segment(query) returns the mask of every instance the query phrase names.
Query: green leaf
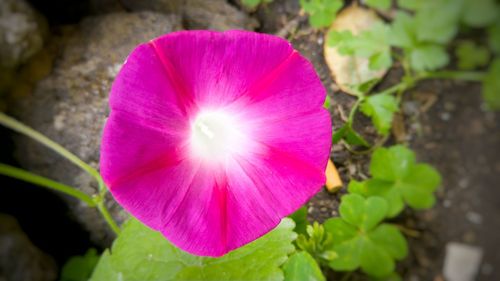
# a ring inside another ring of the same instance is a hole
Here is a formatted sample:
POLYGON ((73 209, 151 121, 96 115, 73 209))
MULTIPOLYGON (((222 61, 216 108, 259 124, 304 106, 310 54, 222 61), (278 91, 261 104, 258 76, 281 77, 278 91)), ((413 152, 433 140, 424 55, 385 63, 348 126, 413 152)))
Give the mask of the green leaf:
POLYGON ((450 42, 457 33, 459 29, 459 19, 462 7, 461 0, 435 0, 433 1, 424 1, 423 5, 418 10, 415 16, 416 32, 416 37, 419 43, 420 42, 443 44, 450 42))
POLYGON ((85 256, 76 256, 69 259, 62 268, 60 281, 87 281, 90 277, 99 259, 96 249, 92 248, 86 252, 85 256))
POLYGON ((369 238, 379 246, 389 253, 389 255, 397 259, 402 259, 407 256, 408 252, 407 243, 405 237, 401 233, 395 226, 388 224, 382 224, 377 228, 369 234, 369 238))
POLYGON ((368 147, 370 146, 368 142, 352 128, 350 124, 346 123, 340 128, 336 131, 334 133, 332 137, 332 142, 337 144, 340 140, 344 139, 346 143, 350 144, 351 145, 357 145, 361 146, 368 147))
POLYGON ((474 69, 478 67, 485 66, 488 62, 490 58, 490 52, 486 47, 482 46, 478 46, 472 41, 462 41, 458 46, 455 53, 458 59, 458 68, 464 70, 470 70, 474 69))
POLYGON ((395 272, 394 272, 390 274, 390 275, 378 278, 374 278, 370 280, 372 281, 403 281, 403 280, 400 275, 395 272))
POLYGON ((242 0, 242 3, 246 6, 250 8, 254 8, 258 6, 261 2, 261 0, 242 0))
POLYGON ((299 234, 305 234, 306 232, 306 226, 308 225, 307 214, 307 206, 303 206, 289 216, 290 218, 294 220, 295 224, 295 226, 294 231, 299 234))
POLYGON ((306 252, 302 251, 303 252, 297 252, 291 256, 284 265, 283 269, 285 277, 285 281, 325 281, 325 278, 319 266, 312 256, 306 252))
POLYGON ((94 281, 133 280, 141 281, 158 280, 240 280, 244 279, 257 280, 283 280, 283 273, 280 267, 287 259, 288 255, 294 251, 293 241, 297 235, 292 231, 294 224, 290 218, 284 218, 278 227, 260 238, 219 258, 213 258, 194 256, 175 247, 164 238, 161 234, 146 227, 136 220, 132 219, 124 224, 122 232, 113 244, 111 251, 107 250, 101 258, 90 280, 94 281))
POLYGON ((401 145, 397 145, 389 148, 378 148, 373 152, 370 164, 370 172, 374 178, 389 181, 394 181, 409 174, 411 166, 416 160, 414 152, 401 145))
POLYGON ((498 58, 493 61, 485 78, 483 82, 482 89, 482 95, 485 102, 489 109, 494 110, 500 110, 500 78, 499 80, 500 74, 500 58, 498 58))
POLYGON ((300 4, 303 9, 309 14, 309 21, 312 27, 318 28, 330 26, 335 18, 338 11, 342 8, 343 4, 342 0, 300 0, 300 4))
POLYGON ((349 31, 330 31, 327 38, 327 43, 331 46, 336 47, 341 55, 349 56, 352 55, 359 57, 368 58, 370 63, 369 66, 371 70, 388 69, 392 64, 392 59, 390 45, 390 30, 389 26, 381 22, 376 22, 370 29, 364 30, 359 34, 355 36, 349 31))
POLYGON ((326 95, 325 101, 323 105, 323 106, 325 109, 329 109, 331 105, 331 99, 329 95, 326 95))
POLYGON ((367 5, 373 8, 383 10, 387 10, 391 7, 392 1, 393 0, 365 0, 366 5, 367 5))
POLYGON ((499 53, 500 55, 500 20, 497 20, 496 24, 488 28, 488 42, 490 47, 492 51, 498 55, 499 53))
POLYGON ((378 94, 367 97, 361 104, 360 108, 363 113, 371 118, 378 132, 383 135, 386 135, 391 127, 394 113, 398 111, 399 108, 397 100, 392 95, 381 93, 383 94, 378 94))
POLYGON ((410 65, 414 70, 418 71, 431 70, 435 70, 443 67, 447 65, 449 61, 449 57, 444 47, 439 45, 431 44, 426 44, 413 48, 410 52, 410 65))
POLYGON ((386 199, 389 206, 388 216, 393 217, 399 214, 404 207, 405 203, 415 209, 430 208, 435 202, 434 192, 441 183, 441 178, 438 172, 431 166, 424 164, 417 164, 414 153, 404 146, 398 145, 390 148, 379 148, 374 151, 370 165, 370 171, 373 178, 363 182, 363 188, 360 187, 361 183, 351 190, 357 193, 366 196, 380 196, 386 199))
POLYGON ((339 211, 342 217, 347 222, 358 227, 364 231, 368 231, 383 220, 387 212, 387 203, 382 199, 377 197, 373 197, 366 199, 357 194, 343 195, 339 211))
POLYGON ((387 203, 382 198, 376 197, 365 198, 356 194, 352 194, 343 196, 340 207, 341 217, 327 220, 324 225, 326 232, 331 234, 333 239, 332 250, 337 254, 336 258, 329 262, 329 266, 338 271, 350 271, 360 268, 366 273, 372 276, 379 277, 389 276, 393 271, 395 267, 395 260, 403 259, 407 254, 407 244, 405 239, 398 229, 393 226, 386 224, 380 224, 384 217, 387 207, 387 203))
POLYGON ((462 11, 462 21, 466 24, 472 27, 485 27, 491 24, 498 18, 499 14, 499 7, 495 0, 465 0, 462 11))
POLYGON ((416 44, 416 24, 414 18, 408 14, 400 11, 400 12, 396 13, 394 20, 391 26, 390 39, 390 43, 394 46, 402 48, 413 48, 416 44))

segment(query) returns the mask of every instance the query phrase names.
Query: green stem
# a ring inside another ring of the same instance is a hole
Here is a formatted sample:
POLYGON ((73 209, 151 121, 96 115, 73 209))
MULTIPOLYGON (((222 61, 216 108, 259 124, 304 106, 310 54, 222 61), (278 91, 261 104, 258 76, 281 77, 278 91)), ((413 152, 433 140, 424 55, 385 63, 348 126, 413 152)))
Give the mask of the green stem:
POLYGON ((1 112, 0 113, 0 124, 22 134, 23 134, 41 143, 67 159, 82 169, 95 178, 98 183, 99 191, 99 195, 92 197, 76 189, 40 176, 30 173, 29 172, 2 164, 0 173, 33 183, 60 191, 86 202, 90 206, 97 207, 99 211, 112 230, 119 235, 120 229, 109 213, 104 204, 103 198, 108 191, 101 176, 98 171, 86 163, 78 157, 57 143, 51 140, 42 134, 1 112))
POLYGON ((352 124, 354 120, 355 113, 356 113, 359 106, 363 100, 364 99, 363 97, 359 97, 356 101, 352 107, 348 117, 348 121, 347 122, 348 124, 352 124))
POLYGON ((486 72, 474 71, 437 71, 435 72, 427 72, 422 74, 419 78, 420 79, 439 78, 459 80, 470 81, 480 82, 483 81, 487 73, 486 72))
POLYGON ((120 229, 119 227, 114 220, 105 206, 105 202, 101 196, 97 196, 99 197, 94 197, 94 201, 96 201, 97 207, 102 216, 113 231, 116 235, 120 235, 120 229))
POLYGON ((84 170, 92 176, 97 180, 99 187, 99 191, 105 188, 104 183, 98 171, 93 168, 75 155, 60 145, 33 129, 12 118, 1 112, 0 113, 0 124, 1 124, 17 132, 25 135, 37 141, 51 149, 75 164, 84 170))
POLYGON ((0 163, 0 174, 28 182, 54 190, 59 191, 82 201, 86 203, 91 207, 95 207, 96 203, 90 196, 79 190, 74 188, 49 179, 32 173, 25 170, 21 169, 8 165, 0 163))

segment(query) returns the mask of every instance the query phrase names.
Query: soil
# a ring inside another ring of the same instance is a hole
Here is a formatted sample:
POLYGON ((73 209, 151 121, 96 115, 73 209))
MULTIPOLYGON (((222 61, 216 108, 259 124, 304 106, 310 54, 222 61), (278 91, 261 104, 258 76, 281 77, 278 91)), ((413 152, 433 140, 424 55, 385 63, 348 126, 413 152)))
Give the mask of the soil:
MULTIPOLYGON (((479 84, 434 80, 423 82, 405 95, 402 113, 398 118, 399 131, 397 141, 393 136, 387 143, 406 142, 414 149, 419 160, 431 164, 441 172, 443 179, 442 187, 437 194, 438 199, 435 207, 425 211, 407 210, 394 221, 404 227, 409 241, 410 256, 399 264, 398 269, 404 280, 418 281, 443 280, 442 271, 447 242, 459 242, 480 247, 485 251, 477 281, 500 280, 500 249, 497 232, 500 228, 500 141, 500 114, 483 110, 479 84)), ((67 208, 62 201, 52 194, 24 185, 2 179, 2 184, 16 185, 17 191, 0 188, 0 212, 15 214, 24 230, 37 246, 54 257, 60 265, 71 255, 80 254, 91 245, 89 234, 76 225, 74 221, 66 216, 67 208), (71 234, 83 243, 76 246, 71 246, 60 232, 62 228, 72 229, 71 234), (29 192, 33 209, 42 210, 32 216, 32 212, 15 203, 26 199, 25 192, 29 192), (50 210, 44 210, 42 202, 51 202, 54 207, 50 210), (40 236, 40 228, 53 230, 40 236), (56 225, 60 220, 64 224, 56 225)), ((332 100, 331 111, 334 129, 342 125, 355 99, 339 90, 332 79, 323 57, 323 33, 310 28, 306 15, 301 12, 298 1, 275 0, 249 13, 261 23, 257 31, 285 36, 297 49, 313 63, 332 100)), ((353 155, 341 144, 335 144, 331 156, 344 182, 348 183, 350 179, 362 179, 368 176, 369 155, 353 155)), ((345 188, 336 194, 321 191, 308 204, 310 221, 322 221, 336 215, 340 196, 345 193, 345 188)), ((355 128, 371 141, 377 137, 366 117, 357 115, 355 128)), ((397 66, 389 72, 379 88, 383 88, 397 80, 402 73, 397 66)), ((8 146, 1 158, 14 164, 8 152, 13 144, 3 137, 0 144, 8 146)), ((344 275, 328 272, 328 280, 340 280, 344 275)), ((362 274, 353 274, 349 280, 365 280, 362 274)), ((239 1, 235 0, 231 4, 238 7, 239 1)), ((73 22, 74 18, 58 22, 73 22)))

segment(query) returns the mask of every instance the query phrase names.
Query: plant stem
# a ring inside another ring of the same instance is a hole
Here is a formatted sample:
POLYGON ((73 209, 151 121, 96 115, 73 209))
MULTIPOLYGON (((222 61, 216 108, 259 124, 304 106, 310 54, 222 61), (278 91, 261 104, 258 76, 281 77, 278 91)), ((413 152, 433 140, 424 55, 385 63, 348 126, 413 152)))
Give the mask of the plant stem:
POLYGON ((422 75, 419 79, 437 78, 452 79, 457 80, 472 81, 479 82, 483 81, 487 73, 486 72, 474 71, 438 71, 434 72, 427 72, 423 74, 422 75))
POLYGON ((99 187, 99 191, 105 188, 104 183, 98 171, 93 168, 78 157, 60 145, 35 130, 12 118, 1 112, 0 113, 0 124, 1 124, 17 132, 25 135, 37 141, 46 146, 67 159, 84 170, 92 176, 97 180, 99 187))
POLYGON ((93 198, 83 192, 79 190, 69 186, 52 180, 12 166, 0 163, 0 174, 28 182, 54 190, 59 191, 82 201, 92 207, 96 207, 96 202, 94 202, 93 198))
POLYGON ((22 180, 57 190, 81 200, 93 207, 97 207, 99 211, 112 230, 119 235, 120 229, 109 213, 104 204, 104 199, 107 189, 99 172, 72 153, 57 143, 51 140, 42 134, 1 112, 0 113, 0 124, 22 134, 23 134, 41 143, 67 159, 82 169, 95 178, 98 183, 99 191, 99 195, 92 197, 74 188, 31 173, 8 165, 0 164, 0 173, 22 180))
POLYGON ((352 107, 349 114, 347 123, 350 124, 352 124, 353 123, 355 114, 360 104, 364 98, 358 98, 352 107))
POLYGON ((93 198, 95 202, 96 202, 98 211, 100 212, 102 216, 113 231, 116 235, 120 235, 120 229, 119 227, 114 220, 107 209, 104 204, 105 202, 101 196, 97 196, 93 198))

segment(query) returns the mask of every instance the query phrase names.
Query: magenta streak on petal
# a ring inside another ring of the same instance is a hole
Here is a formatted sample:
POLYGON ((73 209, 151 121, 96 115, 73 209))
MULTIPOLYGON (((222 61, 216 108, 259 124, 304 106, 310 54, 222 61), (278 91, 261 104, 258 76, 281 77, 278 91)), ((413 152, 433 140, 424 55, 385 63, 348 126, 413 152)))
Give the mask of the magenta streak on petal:
POLYGON ((181 152, 177 149, 173 149, 164 153, 156 159, 153 160, 131 172, 123 175, 123 176, 114 179, 107 182, 110 188, 112 188, 125 182, 125 181, 129 181, 160 169, 169 167, 174 166, 180 163, 184 158, 185 153, 181 152))
MULTIPOLYGON (((291 60, 299 53, 294 49, 279 65, 270 72, 263 77, 258 81, 248 90, 247 95, 242 95, 240 99, 244 99, 251 103, 254 103, 266 98, 262 93, 265 88, 269 87, 276 78, 286 69, 291 60)), ((239 102, 237 100, 233 102, 239 102)))
POLYGON ((193 99, 193 97, 183 84, 185 84, 182 78, 177 73, 170 62, 163 53, 158 47, 155 40, 150 40, 149 44, 153 49, 159 60, 161 61, 168 79, 170 80, 176 91, 176 96, 178 99, 178 105, 183 109, 183 113, 186 114, 192 111, 197 111, 196 108, 197 106, 193 99))
POLYGON ((228 194, 227 187, 228 189, 226 175, 222 172, 221 175, 215 179, 215 196, 218 196, 217 200, 219 203, 220 214, 221 238, 221 245, 223 245, 223 252, 227 252, 228 250, 227 246, 228 242, 227 232, 228 230, 228 223, 227 202, 227 198, 228 194))

